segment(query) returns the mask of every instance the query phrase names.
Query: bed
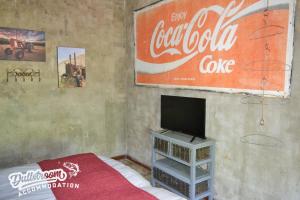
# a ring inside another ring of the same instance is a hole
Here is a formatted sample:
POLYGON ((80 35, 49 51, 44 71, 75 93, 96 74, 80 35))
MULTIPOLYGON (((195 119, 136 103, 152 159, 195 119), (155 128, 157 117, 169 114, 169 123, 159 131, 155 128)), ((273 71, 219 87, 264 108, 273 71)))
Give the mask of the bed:
MULTIPOLYGON (((18 188, 22 182, 20 178, 16 178, 18 173, 27 173, 27 177, 30 177, 33 181, 37 176, 32 172, 40 171, 44 171, 42 163, 34 163, 36 164, 31 164, 9 168, 0 170, 0 200, 53 200, 58 199, 56 194, 54 196, 54 189, 49 187, 40 187, 35 186, 34 192, 33 189, 29 190, 20 192, 18 188)), ((143 192, 148 194, 155 199, 166 200, 183 200, 185 199, 164 189, 160 188, 152 187, 150 183, 143 177, 139 173, 118 161, 102 156, 98 156, 98 158, 110 168, 122 177, 127 182, 133 187, 143 192)), ((71 177, 76 175, 76 173, 81 173, 79 169, 76 172, 76 166, 68 165, 64 166, 72 170, 71 172, 69 171, 71 177)), ((96 196, 94 192, 94 196, 88 199, 98 199, 105 200, 103 199, 114 200, 107 197, 102 197, 101 194, 96 194, 96 196)), ((59 199, 70 199, 67 194, 63 193, 63 198, 62 195, 59 199)), ((61 176, 63 179, 63 176, 57 171, 52 173, 57 177, 61 176)), ((118 191, 115 192, 113 187, 111 193, 118 193, 118 191)), ((77 200, 83 199, 78 196, 73 199, 79 199, 77 200)), ((76 185, 71 186, 76 189, 76 185)), ((107 176, 107 174, 103 174, 103 176, 107 176)), ((126 196, 130 196, 130 194, 126 194, 126 196)), ((23 179, 27 178, 24 175, 23 179)), ((49 174, 48 174, 51 179, 50 172, 49 174)), ((88 176, 95 176, 92 174, 88 176)), ((102 187, 96 186, 100 189, 102 187)), ((89 186, 93 188, 93 185, 89 186)), ((46 180, 49 182, 50 179, 46 180)), ((86 179, 88 177, 83 177, 86 179)))

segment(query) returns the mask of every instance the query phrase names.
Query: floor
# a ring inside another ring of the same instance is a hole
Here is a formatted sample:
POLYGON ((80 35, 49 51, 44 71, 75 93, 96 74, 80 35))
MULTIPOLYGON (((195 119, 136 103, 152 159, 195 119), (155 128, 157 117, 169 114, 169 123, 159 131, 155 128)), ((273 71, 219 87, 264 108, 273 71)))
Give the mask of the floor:
POLYGON ((148 180, 150 181, 151 177, 151 171, 148 169, 130 160, 125 158, 126 159, 123 159, 119 160, 119 161, 135 170, 148 180))

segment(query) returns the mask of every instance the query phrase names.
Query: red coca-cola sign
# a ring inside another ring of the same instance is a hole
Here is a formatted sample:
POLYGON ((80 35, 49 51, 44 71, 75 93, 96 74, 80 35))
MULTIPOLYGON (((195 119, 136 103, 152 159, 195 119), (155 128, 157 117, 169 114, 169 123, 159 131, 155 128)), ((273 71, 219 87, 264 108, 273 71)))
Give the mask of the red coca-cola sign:
POLYGON ((135 62, 136 84, 199 89, 227 92, 242 92, 256 94, 264 94, 287 97, 290 93, 290 82, 292 62, 294 24, 295 0, 166 0, 135 12, 135 62))

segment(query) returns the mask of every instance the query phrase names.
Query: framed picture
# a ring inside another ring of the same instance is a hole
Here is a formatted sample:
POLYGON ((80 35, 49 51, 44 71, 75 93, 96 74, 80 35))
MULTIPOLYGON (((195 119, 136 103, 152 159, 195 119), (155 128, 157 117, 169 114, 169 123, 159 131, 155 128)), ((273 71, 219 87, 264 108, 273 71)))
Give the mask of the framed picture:
POLYGON ((38 61, 43 62, 46 60, 45 41, 45 33, 41 31, 36 31, 23 29, 5 28, 0 28, 0 60, 28 61, 38 61))
POLYGON ((295 9, 296 0, 251 0, 247 1, 221 0, 197 0, 164 0, 134 12, 135 54, 135 81, 136 85, 194 89, 231 93, 241 93, 282 97, 288 97, 290 92, 293 52, 295 9))
POLYGON ((86 68, 87 68, 85 64, 85 49, 83 48, 60 47, 59 47, 57 48, 58 64, 58 82, 59 88, 69 88, 84 87, 86 84, 86 68))

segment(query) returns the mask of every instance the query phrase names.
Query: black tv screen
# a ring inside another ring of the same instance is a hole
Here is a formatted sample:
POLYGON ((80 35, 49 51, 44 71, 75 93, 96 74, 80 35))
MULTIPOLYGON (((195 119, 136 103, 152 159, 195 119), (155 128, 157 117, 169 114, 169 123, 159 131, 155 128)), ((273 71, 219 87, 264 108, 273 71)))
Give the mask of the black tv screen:
POLYGON ((205 127, 206 105, 206 99, 196 98, 184 97, 161 95, 161 128, 174 131, 180 132, 204 139, 205 139, 205 127))

